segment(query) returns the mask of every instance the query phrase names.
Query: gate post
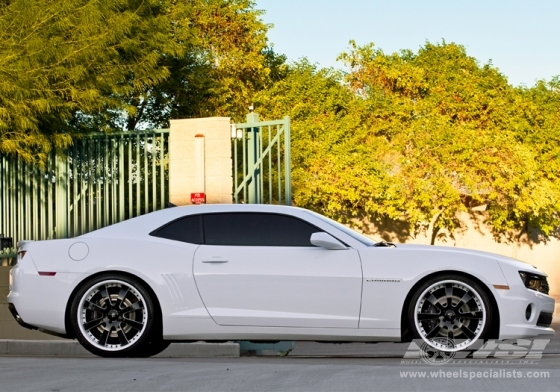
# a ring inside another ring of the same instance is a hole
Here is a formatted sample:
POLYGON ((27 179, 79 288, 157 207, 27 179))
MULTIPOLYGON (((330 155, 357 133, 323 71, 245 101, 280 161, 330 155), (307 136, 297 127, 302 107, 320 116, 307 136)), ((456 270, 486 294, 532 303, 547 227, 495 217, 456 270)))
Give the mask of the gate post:
POLYGON ((259 194, 259 190, 260 178, 259 180, 260 169, 256 165, 258 154, 258 138, 259 126, 258 128, 259 117, 257 113, 252 112, 246 115, 247 124, 249 125, 248 134, 249 138, 248 149, 248 174, 254 175, 248 185, 248 202, 251 204, 261 203, 261 198, 259 194))
POLYGON ((285 159, 285 195, 286 205, 292 206, 291 173, 291 140, 290 117, 285 115, 284 120, 284 137, 285 159))
POLYGON ((212 117, 189 119, 171 120, 170 124, 169 145, 169 202, 175 205, 191 205, 191 193, 205 192, 207 204, 232 204, 233 168, 231 146, 231 126, 229 117, 212 117), (203 169, 204 189, 200 190, 200 178, 197 185, 197 163, 195 157, 196 153, 195 140, 197 135, 203 136, 203 165, 199 164, 199 171, 203 169))

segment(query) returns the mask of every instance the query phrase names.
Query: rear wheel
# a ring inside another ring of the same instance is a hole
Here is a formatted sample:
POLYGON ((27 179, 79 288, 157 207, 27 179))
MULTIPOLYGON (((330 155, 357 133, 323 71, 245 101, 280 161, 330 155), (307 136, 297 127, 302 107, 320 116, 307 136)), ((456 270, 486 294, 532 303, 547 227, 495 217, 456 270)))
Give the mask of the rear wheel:
POLYGON ((489 298, 485 291, 474 281, 465 277, 457 275, 447 275, 432 278, 420 286, 412 298, 408 313, 409 326, 415 338, 423 340, 428 346, 444 352, 460 351, 468 348, 478 340, 487 337, 493 320, 491 305, 489 298))
POLYGON ((161 346, 161 334, 157 334, 154 306, 150 295, 139 282, 132 278, 124 275, 107 274, 93 278, 86 282, 76 294, 71 307, 71 320, 74 331, 79 341, 88 351, 103 357, 144 356, 154 355, 161 346))

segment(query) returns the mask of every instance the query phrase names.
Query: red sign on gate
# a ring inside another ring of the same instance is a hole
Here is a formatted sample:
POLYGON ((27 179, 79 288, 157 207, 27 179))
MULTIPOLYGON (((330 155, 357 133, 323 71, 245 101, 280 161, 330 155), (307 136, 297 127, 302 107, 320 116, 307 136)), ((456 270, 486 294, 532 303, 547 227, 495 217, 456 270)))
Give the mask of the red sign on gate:
POLYGON ((205 202, 205 193, 191 193, 191 203, 194 204, 204 204, 205 202))

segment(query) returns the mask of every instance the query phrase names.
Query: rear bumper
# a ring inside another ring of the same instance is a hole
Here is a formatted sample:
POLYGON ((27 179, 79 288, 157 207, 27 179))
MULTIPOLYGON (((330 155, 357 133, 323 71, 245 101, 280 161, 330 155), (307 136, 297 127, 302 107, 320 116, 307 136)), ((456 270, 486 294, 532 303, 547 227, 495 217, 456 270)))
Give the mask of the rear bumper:
POLYGON ((41 276, 33 264, 26 259, 27 263, 20 263, 10 270, 10 290, 7 299, 12 314, 20 324, 26 328, 34 329, 59 335, 66 335, 65 314, 68 299, 72 289, 72 281, 76 278, 75 274, 63 273, 58 273, 54 276, 41 276))

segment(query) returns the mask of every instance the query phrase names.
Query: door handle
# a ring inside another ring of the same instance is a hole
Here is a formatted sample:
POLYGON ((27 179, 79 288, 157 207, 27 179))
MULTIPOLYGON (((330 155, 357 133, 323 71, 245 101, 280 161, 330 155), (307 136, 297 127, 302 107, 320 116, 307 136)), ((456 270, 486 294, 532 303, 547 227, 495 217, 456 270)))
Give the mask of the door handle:
POLYGON ((204 263, 226 263, 229 261, 220 257, 212 257, 214 258, 203 260, 201 261, 204 263))

